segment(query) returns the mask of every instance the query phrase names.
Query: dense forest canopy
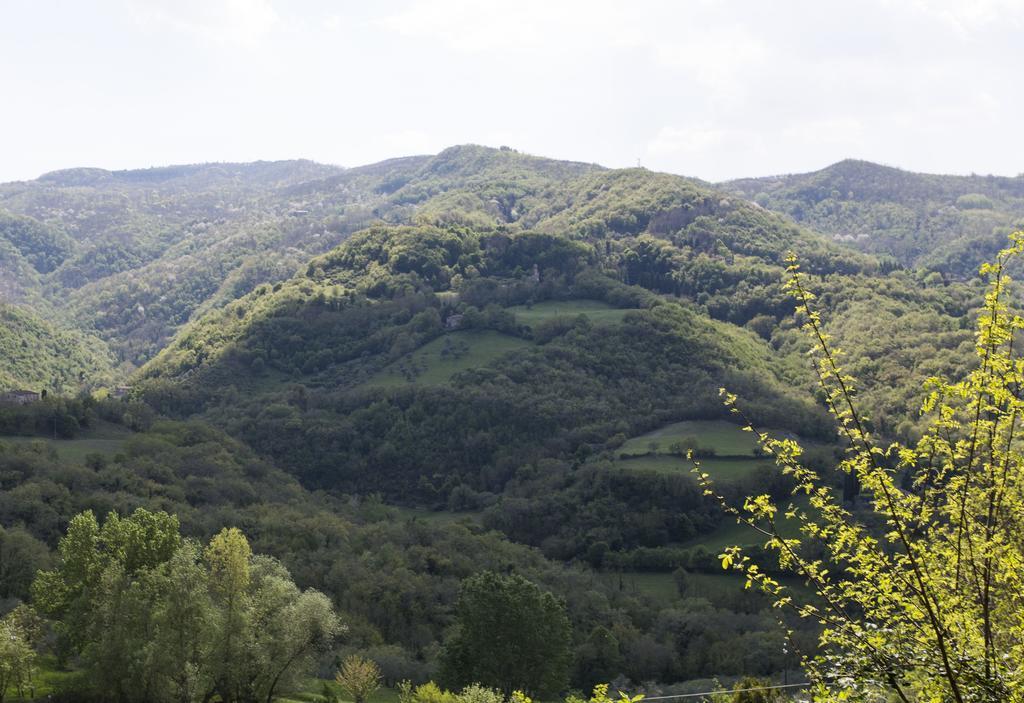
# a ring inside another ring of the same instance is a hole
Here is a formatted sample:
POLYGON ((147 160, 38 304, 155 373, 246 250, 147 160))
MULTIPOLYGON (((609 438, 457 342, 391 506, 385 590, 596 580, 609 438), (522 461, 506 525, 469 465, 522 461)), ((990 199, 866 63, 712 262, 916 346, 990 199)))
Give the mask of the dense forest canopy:
MULTIPOLYGON (((790 642, 767 601, 722 572, 716 556, 727 544, 743 543, 757 564, 772 568, 754 533, 740 529, 687 472, 686 454, 700 455, 726 500, 787 495, 793 484, 732 421, 718 394, 723 386, 742 399, 748 418, 778 438, 798 438, 808 446, 807 460, 856 512, 863 504, 858 483, 832 473, 844 446, 823 404, 795 303, 780 287, 792 251, 819 295, 824 329, 847 354, 872 431, 886 440, 916 441, 925 429, 917 413, 923 380, 935 376, 958 378, 975 368, 973 321, 984 298, 975 266, 1024 213, 1020 179, 946 178, 847 161, 815 174, 714 184, 674 175, 539 158, 511 150, 467 145, 348 170, 302 161, 180 166, 134 171, 71 169, 0 187, 0 390, 41 393, 0 398, 0 616, 31 600, 35 573, 63 574, 68 525, 91 514, 97 526, 146 514, 174 515, 174 547, 135 571, 103 560, 108 585, 129 592, 146 586, 161 603, 175 579, 193 575, 211 613, 224 604, 203 551, 226 528, 238 528, 253 554, 252 603, 271 581, 291 598, 321 592, 344 628, 306 663, 328 680, 349 655, 373 661, 386 685, 448 676, 454 688, 481 681, 471 650, 474 575, 486 570, 510 595, 564 615, 569 629, 556 628, 558 670, 536 690, 588 689, 612 679, 682 691, 749 676, 786 676, 815 645, 815 624, 787 620, 790 642)), ((60 639, 71 614, 101 607, 63 602, 43 607, 53 622, 38 648, 75 673, 84 691, 120 685, 128 701, 135 686, 99 678, 97 622, 78 628, 89 641, 60 639)), ((151 661, 122 666, 133 681, 177 676, 181 662, 151 661)), ((241 689, 203 668, 207 689, 242 701, 241 689)), ((491 687, 510 688, 516 676, 487 669, 491 687)), ((454 702, 454 695, 422 689, 418 703, 454 702)), ((142 613, 131 627, 156 627, 142 613)), ((144 650, 158 640, 126 639, 144 650)))
POLYGON ((861 250, 889 257, 904 265, 924 267, 954 278, 974 277, 982 262, 991 260, 1004 245, 1009 234, 1024 222, 1024 175, 1015 178, 991 176, 949 176, 914 173, 863 161, 846 160, 814 173, 732 181, 722 185, 764 206, 789 215, 799 222, 861 250))

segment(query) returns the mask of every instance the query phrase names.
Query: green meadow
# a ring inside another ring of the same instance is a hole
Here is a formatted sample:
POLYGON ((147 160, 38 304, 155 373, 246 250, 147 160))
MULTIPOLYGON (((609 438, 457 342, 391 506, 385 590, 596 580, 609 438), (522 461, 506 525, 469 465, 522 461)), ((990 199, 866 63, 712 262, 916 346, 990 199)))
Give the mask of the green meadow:
POLYGON ((465 370, 484 366, 505 354, 531 346, 529 341, 491 330, 465 330, 444 334, 385 367, 365 382, 364 386, 383 387, 398 387, 409 384, 438 385, 448 382, 455 374, 465 370))
POLYGON ((596 323, 619 323, 627 312, 631 310, 615 308, 601 301, 589 300, 569 300, 567 301, 547 301, 528 306, 515 306, 508 309, 516 316, 517 323, 531 326, 549 319, 560 317, 574 317, 578 315, 584 315, 596 323))
POLYGON ((28 445, 39 443, 54 450, 61 459, 73 463, 81 463, 90 454, 97 454, 112 456, 120 452, 131 433, 123 428, 108 423, 98 422, 95 427, 91 427, 73 439, 58 439, 42 436, 0 436, 0 443, 15 445, 28 445))

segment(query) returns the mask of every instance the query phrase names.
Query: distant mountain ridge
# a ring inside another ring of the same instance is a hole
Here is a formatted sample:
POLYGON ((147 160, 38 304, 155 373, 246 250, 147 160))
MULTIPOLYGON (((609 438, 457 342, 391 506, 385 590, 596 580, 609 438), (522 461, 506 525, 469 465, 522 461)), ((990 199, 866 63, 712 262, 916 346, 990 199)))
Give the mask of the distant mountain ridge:
POLYGON ((974 276, 980 263, 990 258, 1004 243, 1008 232, 1024 223, 1024 177, 934 175, 916 173, 851 158, 810 173, 735 180, 720 185, 769 208, 789 215, 799 222, 866 252, 892 256, 903 265, 928 267, 956 277, 974 276))
POLYGON ((1024 178, 929 176, 850 159, 813 173, 734 181, 716 186, 695 179, 638 169, 608 169, 595 164, 541 158, 506 149, 461 144, 433 155, 403 157, 346 169, 302 160, 181 165, 135 170, 77 168, 51 172, 34 181, 0 184, 0 301, 26 308, 56 329, 75 330, 105 343, 122 374, 151 360, 188 324, 266 285, 282 284, 355 233, 375 225, 425 225, 481 231, 535 231, 603 247, 624 282, 690 298, 718 319, 745 325, 762 309, 781 310, 775 274, 787 250, 795 248, 812 271, 877 271, 879 261, 856 254, 856 249, 882 258, 883 266, 925 266, 956 278, 969 278, 1024 215, 1024 178))
POLYGON ((602 230, 629 236, 646 230, 688 224, 671 213, 673 207, 691 208, 698 193, 702 202, 690 211, 695 218, 736 210, 698 181, 635 169, 613 171, 596 165, 535 157, 512 150, 463 145, 433 155, 397 158, 365 166, 345 169, 306 161, 194 164, 127 171, 81 168, 51 172, 35 181, 0 184, 0 217, 32 233, 39 246, 33 250, 0 235, 0 294, 6 302, 28 304, 55 324, 78 327, 105 340, 125 368, 141 365, 162 349, 175 331, 198 311, 224 304, 262 284, 286 280, 313 256, 327 251, 372 223, 411 224, 425 222, 480 227, 510 225, 585 235, 602 230), (43 244, 47 249, 41 269, 38 253, 43 244))
POLYGON ((59 186, 93 186, 111 183, 157 184, 177 180, 204 180, 244 178, 250 181, 294 181, 299 173, 301 178, 313 178, 322 177, 345 170, 341 167, 327 165, 308 160, 293 160, 241 162, 213 162, 198 164, 186 164, 134 169, 110 170, 92 167, 62 169, 42 174, 37 180, 59 186))

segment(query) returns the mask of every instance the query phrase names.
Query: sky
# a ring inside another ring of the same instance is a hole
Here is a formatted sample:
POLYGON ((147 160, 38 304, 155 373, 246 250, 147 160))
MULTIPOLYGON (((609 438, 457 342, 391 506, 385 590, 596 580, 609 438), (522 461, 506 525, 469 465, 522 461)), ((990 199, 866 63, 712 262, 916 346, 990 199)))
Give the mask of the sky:
POLYGON ((0 181, 34 178, 50 170, 80 166, 122 169, 185 163, 303 158, 350 167, 402 155, 435 153, 457 143, 505 145, 530 153, 620 167, 636 165, 711 180, 811 171, 845 158, 859 158, 923 172, 1016 175, 1024 171, 1024 0, 618 0, 38 0, 0 0, 0 181))

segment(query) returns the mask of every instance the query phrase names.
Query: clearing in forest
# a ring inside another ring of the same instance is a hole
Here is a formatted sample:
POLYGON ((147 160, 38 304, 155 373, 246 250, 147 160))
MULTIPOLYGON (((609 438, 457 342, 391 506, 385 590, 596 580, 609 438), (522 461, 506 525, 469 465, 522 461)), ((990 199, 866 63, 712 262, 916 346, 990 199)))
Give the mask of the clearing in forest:
POLYGON ((559 300, 542 302, 527 306, 515 306, 507 309, 516 316, 517 323, 524 325, 532 326, 549 319, 560 317, 573 317, 583 314, 595 323, 619 323, 630 309, 614 308, 606 303, 594 300, 559 300))
POLYGON ((468 369, 482 367, 510 352, 532 346, 530 341, 491 330, 465 330, 444 334, 386 366, 367 380, 364 385, 385 388, 411 384, 438 385, 446 383, 457 373, 468 369))
POLYGON ((45 436, 30 436, 16 435, 0 436, 0 443, 12 445, 28 445, 34 443, 40 443, 55 450, 60 459, 74 463, 82 463, 89 454, 99 454, 111 457, 122 450, 126 440, 131 434, 128 430, 106 422, 98 422, 96 427, 87 429, 74 439, 57 439, 45 436))

